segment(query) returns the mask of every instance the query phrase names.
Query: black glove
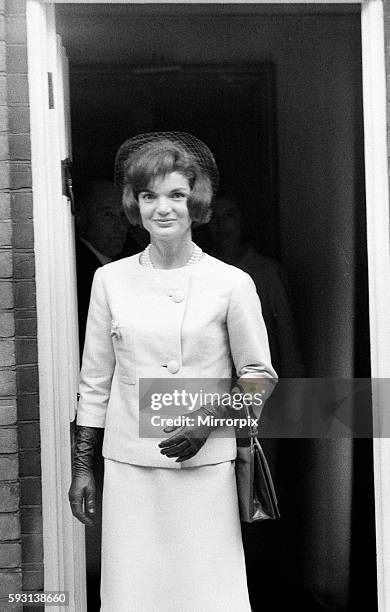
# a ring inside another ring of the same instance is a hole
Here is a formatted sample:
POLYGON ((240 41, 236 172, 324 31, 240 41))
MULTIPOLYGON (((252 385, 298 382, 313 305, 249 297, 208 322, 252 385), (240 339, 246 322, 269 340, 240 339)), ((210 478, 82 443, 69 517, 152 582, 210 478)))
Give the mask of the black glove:
POLYGON ((96 491, 93 470, 96 451, 102 441, 104 429, 100 428, 82 426, 78 426, 76 434, 75 444, 73 452, 72 473, 72 481, 68 495, 73 515, 84 524, 90 527, 94 525, 94 521, 96 514, 96 506, 95 495, 96 491))
POLYGON ((205 443, 212 430, 218 428, 218 424, 212 424, 214 419, 210 419, 211 424, 203 424, 198 417, 229 418, 232 414, 232 410, 231 406, 208 404, 193 412, 186 415, 191 421, 191 425, 173 426, 165 427, 163 431, 167 433, 171 433, 179 427, 179 431, 173 436, 159 443, 160 453, 170 458, 177 457, 176 462, 181 462, 192 458, 200 449, 205 443))
POLYGON ((186 415, 191 421, 188 425, 164 427, 164 432, 170 433, 179 428, 178 432, 171 437, 159 443, 160 453, 170 458, 177 457, 176 462, 182 462, 193 457, 205 443, 212 430, 217 428, 221 423, 214 424, 213 419, 241 418, 246 416, 245 403, 251 400, 254 393, 259 393, 262 397, 262 406, 275 387, 275 379, 261 378, 249 379, 236 381, 230 392, 233 401, 225 405, 217 404, 208 404, 193 412, 186 415), (212 417, 209 424, 203 424, 198 417, 207 417, 212 417))

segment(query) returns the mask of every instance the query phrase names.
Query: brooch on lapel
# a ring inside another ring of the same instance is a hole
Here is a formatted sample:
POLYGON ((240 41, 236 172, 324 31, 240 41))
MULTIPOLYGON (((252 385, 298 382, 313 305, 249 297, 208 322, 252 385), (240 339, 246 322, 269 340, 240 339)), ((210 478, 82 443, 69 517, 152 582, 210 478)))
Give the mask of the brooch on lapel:
POLYGON ((116 337, 118 341, 121 337, 121 334, 119 330, 119 325, 117 321, 112 320, 111 323, 111 329, 110 333, 111 337, 116 337))

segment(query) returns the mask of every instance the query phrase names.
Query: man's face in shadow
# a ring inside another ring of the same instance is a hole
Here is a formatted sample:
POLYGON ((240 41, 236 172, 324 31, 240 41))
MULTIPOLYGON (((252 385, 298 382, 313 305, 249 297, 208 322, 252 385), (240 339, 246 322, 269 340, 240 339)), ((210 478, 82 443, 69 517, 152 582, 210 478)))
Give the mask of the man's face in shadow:
POLYGON ((226 196, 216 197, 213 207, 212 217, 209 223, 209 229, 212 240, 216 247, 221 246, 230 245, 234 246, 240 244, 242 235, 242 219, 239 204, 234 198, 226 196))
POLYGON ((107 257, 114 258, 120 254, 124 247, 128 230, 128 224, 122 206, 122 202, 121 191, 109 181, 105 180, 100 180, 91 183, 90 187, 86 190, 79 204, 80 214, 79 212, 77 225, 80 235, 89 242, 101 253, 107 257))

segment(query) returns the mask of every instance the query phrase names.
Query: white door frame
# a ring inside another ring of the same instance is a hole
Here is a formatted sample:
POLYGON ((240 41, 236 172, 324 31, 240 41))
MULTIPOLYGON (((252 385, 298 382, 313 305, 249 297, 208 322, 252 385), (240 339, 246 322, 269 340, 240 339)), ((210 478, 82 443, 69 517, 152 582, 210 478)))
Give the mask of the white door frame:
POLYGON ((62 193, 61 160, 70 155, 69 133, 66 120, 67 66, 64 51, 56 32, 54 5, 46 5, 30 0, 26 4, 32 165, 34 226, 34 243, 36 279, 40 408, 44 568, 44 587, 50 591, 65 590, 70 592, 69 608, 71 612, 85 612, 86 606, 84 527, 72 517, 67 498, 71 478, 70 423, 75 414, 78 382, 78 334, 76 312, 77 301, 75 277, 73 220, 67 198, 62 193), (50 72, 52 88, 48 88, 50 72))
MULTIPOLYGON (((390 378, 390 245, 388 159, 387 152, 386 82, 383 2, 380 0, 364 1, 362 8, 362 55, 366 196, 369 299, 371 356, 371 375, 374 379, 390 378)), ((387 385, 373 384, 373 407, 374 429, 378 437, 373 441, 376 532, 378 603, 379 612, 387 612, 390 608, 390 438, 383 437, 389 430, 390 417, 387 398, 383 392, 387 385)))
MULTIPOLYGON (((59 323, 59 305, 63 299, 61 283, 48 262, 56 260, 57 240, 50 224, 53 220, 53 197, 61 198, 58 165, 53 161, 58 153, 58 143, 53 142, 47 105, 46 68, 42 73, 42 66, 47 64, 47 19, 54 19, 53 3, 70 2, 67 0, 27 0, 27 16, 34 214, 35 258, 37 291, 42 467, 44 556, 45 562, 45 590, 67 589, 75 593, 70 602, 70 611, 84 612, 86 607, 83 529, 72 519, 64 494, 70 477, 68 429, 62 425, 70 418, 64 412, 74 409, 68 398, 59 398, 55 392, 56 382, 63 372, 59 373, 58 348, 63 339, 59 323)), ((390 238, 386 114, 386 89, 383 0, 353 0, 349 3, 361 4, 363 80, 368 264, 369 279, 371 362, 373 378, 390 378, 390 238)), ((377 553, 378 611, 385 612, 390 609, 390 439, 374 439, 374 470, 377 553)), ((374 397, 374 415, 386 415, 386 399, 378 390, 374 397)), ((305 4, 308 0, 270 0, 279 4, 305 4)), ((311 0, 311 4, 340 4, 346 0, 311 0)), ((72 355, 64 355, 60 362, 70 368, 72 355)), ((70 0, 74 3, 87 4, 92 2, 109 3, 102 0, 70 0)), ((267 0, 243 0, 247 3, 267 3, 267 0)), ((192 4, 208 3, 210 0, 200 0, 192 4)), ((144 4, 143 0, 132 0, 134 4, 144 4)), ((165 0, 174 5, 178 0, 165 0)), ((118 4, 129 0, 116 0, 118 4)), ((222 0, 212 1, 223 4, 222 0)))

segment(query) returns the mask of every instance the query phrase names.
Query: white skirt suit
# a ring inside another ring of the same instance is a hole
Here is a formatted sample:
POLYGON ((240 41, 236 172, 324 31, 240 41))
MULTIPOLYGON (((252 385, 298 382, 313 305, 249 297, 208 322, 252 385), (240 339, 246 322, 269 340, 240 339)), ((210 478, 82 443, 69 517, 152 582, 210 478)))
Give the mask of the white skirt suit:
POLYGON ((168 270, 147 268, 141 265, 138 254, 98 268, 93 281, 80 380, 80 398, 77 416, 78 425, 105 428, 103 447, 105 462, 103 503, 101 612, 250 612, 238 510, 234 465, 236 454, 236 439, 224 428, 215 429, 195 457, 181 463, 162 455, 157 444, 169 434, 162 434, 161 439, 139 437, 139 378, 201 378, 230 379, 233 361, 238 377, 277 377, 271 363, 267 335, 254 283, 247 274, 206 254, 194 265, 168 270))

